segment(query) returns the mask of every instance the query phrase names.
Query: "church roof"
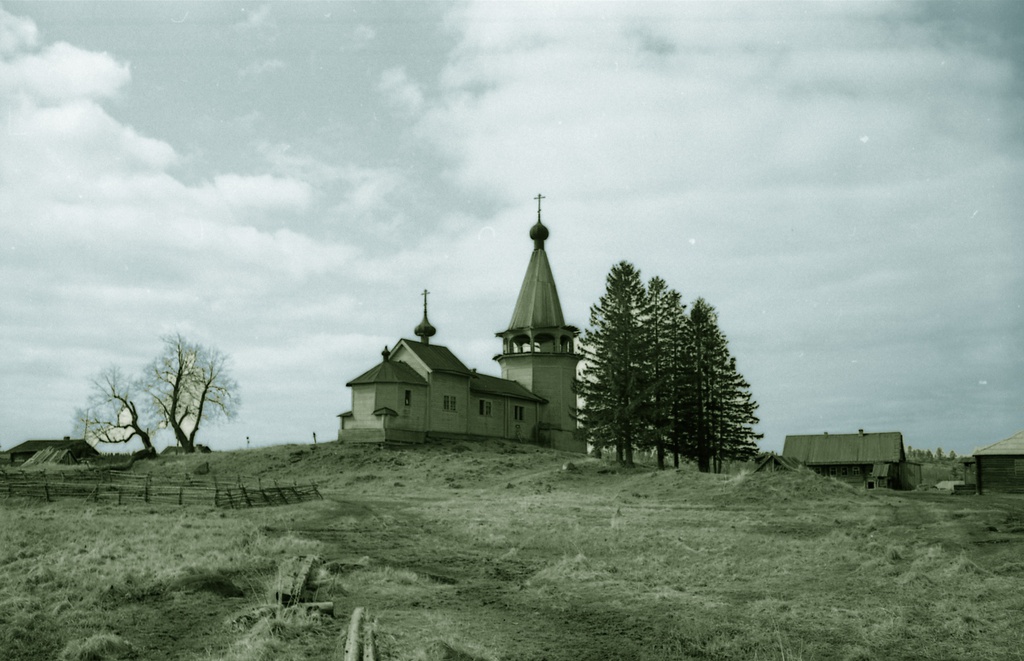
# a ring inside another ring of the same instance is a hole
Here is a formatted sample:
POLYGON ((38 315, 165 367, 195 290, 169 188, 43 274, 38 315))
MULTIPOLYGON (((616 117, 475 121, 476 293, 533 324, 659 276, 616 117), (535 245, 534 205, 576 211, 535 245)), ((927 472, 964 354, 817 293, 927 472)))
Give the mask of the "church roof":
POLYGON ((523 386, 517 382, 492 376, 474 373, 473 378, 470 382, 470 391, 490 394, 511 396, 531 401, 544 402, 547 401, 532 393, 523 386))
POLYGON ((535 328, 563 327, 565 324, 555 283, 544 248, 538 248, 533 251, 520 291, 508 330, 535 328))
POLYGON ((990 445, 977 449, 973 453, 974 456, 983 455, 1024 455, 1024 431, 1021 431, 1008 438, 990 445))
POLYGON ((380 383, 405 383, 423 385, 427 382, 410 366, 400 361, 385 360, 361 375, 346 384, 346 386, 380 383))
POLYGON ((446 372, 459 374, 472 375, 472 371, 461 362, 447 347, 409 340, 404 338, 399 342, 404 345, 422 361, 431 371, 446 372))

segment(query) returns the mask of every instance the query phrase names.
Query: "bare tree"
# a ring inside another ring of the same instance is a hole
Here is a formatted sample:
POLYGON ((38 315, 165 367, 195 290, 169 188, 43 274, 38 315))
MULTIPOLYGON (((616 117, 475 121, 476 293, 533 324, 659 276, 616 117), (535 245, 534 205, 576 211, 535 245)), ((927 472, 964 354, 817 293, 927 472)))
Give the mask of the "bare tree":
POLYGON ((188 453, 195 452, 195 439, 202 422, 233 417, 238 408, 237 382, 229 375, 229 357, 219 350, 188 342, 180 333, 164 337, 164 351, 146 369, 145 386, 154 410, 164 424, 173 430, 177 443, 188 453))
POLYGON ((105 443, 127 443, 136 437, 140 439, 146 451, 150 453, 156 453, 151 441, 154 420, 140 412, 135 400, 141 396, 145 396, 140 383, 125 376, 117 366, 109 366, 91 380, 92 389, 86 408, 76 411, 77 421, 86 440, 93 439, 105 443))

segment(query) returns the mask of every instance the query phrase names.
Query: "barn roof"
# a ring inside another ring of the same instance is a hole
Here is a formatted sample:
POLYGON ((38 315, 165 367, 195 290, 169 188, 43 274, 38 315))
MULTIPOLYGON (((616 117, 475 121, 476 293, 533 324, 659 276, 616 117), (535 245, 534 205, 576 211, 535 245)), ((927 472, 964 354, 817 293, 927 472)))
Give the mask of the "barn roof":
POLYGON ((531 392, 517 382, 492 376, 474 373, 473 378, 470 382, 471 391, 490 394, 510 396, 530 401, 543 402, 547 401, 531 392))
POLYGON ((834 434, 812 435, 792 435, 786 437, 783 452, 784 457, 794 459, 809 465, 834 464, 875 464, 885 462, 899 462, 905 460, 901 432, 834 434))
POLYGON ((385 360, 361 375, 346 384, 346 386, 380 383, 402 383, 423 385, 427 382, 410 366, 400 361, 385 360))
POLYGON ((83 439, 74 439, 66 438, 58 440, 28 440, 6 451, 7 453, 11 454, 31 452, 38 452, 44 449, 52 448, 61 449, 71 449, 77 452, 92 454, 99 454, 88 442, 83 439))
POLYGON ((973 456, 984 455, 1024 455, 1024 431, 1021 431, 1008 438, 973 451, 973 456))

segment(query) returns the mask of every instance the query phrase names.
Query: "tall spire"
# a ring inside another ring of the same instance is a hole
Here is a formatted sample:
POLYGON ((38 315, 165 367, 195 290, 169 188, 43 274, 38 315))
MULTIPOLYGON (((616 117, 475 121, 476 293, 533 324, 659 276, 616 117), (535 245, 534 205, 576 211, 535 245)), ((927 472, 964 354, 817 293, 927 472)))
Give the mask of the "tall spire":
POLYGON ((535 198, 538 202, 538 221, 531 229, 529 235, 534 242, 534 249, 520 291, 509 328, 516 329, 551 327, 560 327, 565 324, 554 280, 544 247, 544 242, 550 235, 548 228, 541 223, 541 200, 545 198, 540 194, 535 198))
POLYGON ((429 344, 429 338, 436 334, 436 328, 431 325, 427 316, 427 297, 430 292, 425 289, 422 293, 424 301, 423 307, 424 309, 424 317, 420 324, 416 327, 414 331, 424 344, 429 344))

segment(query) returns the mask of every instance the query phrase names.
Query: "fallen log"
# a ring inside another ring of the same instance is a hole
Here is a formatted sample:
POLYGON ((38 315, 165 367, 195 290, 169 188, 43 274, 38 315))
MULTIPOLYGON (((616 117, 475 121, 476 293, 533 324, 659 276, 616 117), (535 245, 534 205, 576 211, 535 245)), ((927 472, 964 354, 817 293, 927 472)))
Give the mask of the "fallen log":
POLYGON ((359 637, 362 619, 364 611, 363 607, 357 607, 352 613, 344 650, 344 661, 359 661, 360 643, 359 637))

